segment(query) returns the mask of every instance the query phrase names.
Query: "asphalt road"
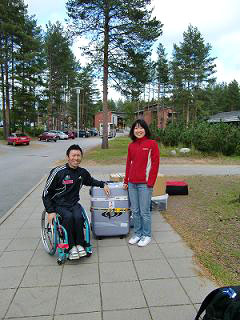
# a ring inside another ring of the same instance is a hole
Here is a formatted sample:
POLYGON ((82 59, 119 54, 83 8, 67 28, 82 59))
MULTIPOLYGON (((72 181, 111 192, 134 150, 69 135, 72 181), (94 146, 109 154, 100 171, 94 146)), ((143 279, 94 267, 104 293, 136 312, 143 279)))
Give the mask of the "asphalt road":
POLYGON ((73 140, 61 140, 56 142, 44 142, 34 141, 28 146, 19 146, 15 147, 4 144, 0 144, 0 177, 1 181, 0 190, 0 218, 11 208, 30 190, 37 184, 44 175, 48 175, 51 168, 56 165, 56 161, 64 159, 67 148, 74 143, 78 143, 84 151, 95 146, 101 144, 101 137, 92 137, 90 138, 80 138, 73 140))

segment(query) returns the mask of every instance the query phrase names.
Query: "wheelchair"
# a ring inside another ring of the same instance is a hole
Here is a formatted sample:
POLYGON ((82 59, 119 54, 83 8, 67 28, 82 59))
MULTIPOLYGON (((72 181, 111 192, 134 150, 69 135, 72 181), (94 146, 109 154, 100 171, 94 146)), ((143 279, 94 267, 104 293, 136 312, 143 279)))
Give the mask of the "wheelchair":
MULTIPOLYGON (((57 252, 57 264, 62 265, 69 257, 68 249, 69 249, 68 241, 68 237, 66 229, 60 224, 61 217, 57 214, 54 220, 52 225, 48 223, 48 215, 46 211, 47 210, 43 210, 41 218, 41 237, 44 248, 49 255, 53 255, 57 252)), ((88 216, 86 212, 82 206, 82 212, 84 219, 84 224, 85 242, 84 247, 87 255, 85 256, 90 257, 92 253, 92 246, 90 243, 90 225, 88 216)))

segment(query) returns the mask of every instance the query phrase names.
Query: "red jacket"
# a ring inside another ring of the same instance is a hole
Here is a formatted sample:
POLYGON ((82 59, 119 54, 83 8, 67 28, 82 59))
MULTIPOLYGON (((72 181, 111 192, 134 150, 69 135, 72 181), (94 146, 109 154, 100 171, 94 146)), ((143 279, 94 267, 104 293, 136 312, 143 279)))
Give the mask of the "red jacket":
POLYGON ((139 139, 129 144, 128 149, 128 154, 126 166, 126 172, 124 181, 127 185, 128 182, 138 184, 142 183, 146 183, 149 187, 153 187, 157 177, 158 173, 160 157, 159 152, 158 145, 155 140, 150 140, 146 136, 139 139))

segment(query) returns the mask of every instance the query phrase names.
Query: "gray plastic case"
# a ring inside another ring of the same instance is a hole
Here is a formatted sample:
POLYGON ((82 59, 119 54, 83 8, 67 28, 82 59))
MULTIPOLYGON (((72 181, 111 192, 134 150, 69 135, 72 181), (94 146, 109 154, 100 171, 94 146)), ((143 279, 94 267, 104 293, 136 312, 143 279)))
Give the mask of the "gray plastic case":
POLYGON ((123 190, 123 183, 108 183, 111 192, 110 197, 107 197, 103 189, 95 187, 92 187, 90 192, 91 196, 91 221, 92 231, 95 237, 106 236, 119 236, 128 235, 130 226, 129 225, 129 207, 128 192, 125 190, 123 190))

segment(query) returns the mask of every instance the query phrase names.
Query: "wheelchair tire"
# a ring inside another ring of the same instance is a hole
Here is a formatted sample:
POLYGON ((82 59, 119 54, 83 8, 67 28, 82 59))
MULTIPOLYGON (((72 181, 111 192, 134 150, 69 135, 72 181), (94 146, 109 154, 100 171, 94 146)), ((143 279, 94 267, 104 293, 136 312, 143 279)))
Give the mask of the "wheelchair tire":
POLYGON ((41 237, 43 245, 45 249, 50 255, 54 255, 56 251, 57 241, 57 235, 56 226, 50 226, 48 222, 48 215, 45 210, 42 212, 41 223, 41 237))

